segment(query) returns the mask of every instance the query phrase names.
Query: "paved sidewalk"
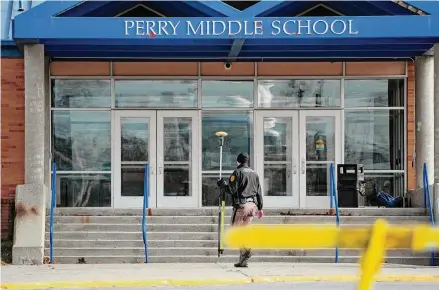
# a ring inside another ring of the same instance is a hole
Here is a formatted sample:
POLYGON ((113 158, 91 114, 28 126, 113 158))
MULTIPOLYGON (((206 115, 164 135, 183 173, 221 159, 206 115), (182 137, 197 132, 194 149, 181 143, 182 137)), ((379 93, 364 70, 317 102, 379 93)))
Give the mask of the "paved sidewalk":
MULTIPOLYGON (((2 266, 1 271, 2 287, 13 289, 43 289, 51 287, 60 288, 77 287, 81 288, 108 287, 165 286, 169 285, 184 286, 234 284, 241 284, 267 282, 310 282, 321 281, 344 282, 354 282, 358 280, 358 265, 352 264, 317 264, 253 263, 246 269, 237 269, 229 264, 96 264, 25 266, 2 266)), ((404 281, 439 282, 439 267, 426 267, 399 265, 385 265, 380 274, 379 281, 404 281)))

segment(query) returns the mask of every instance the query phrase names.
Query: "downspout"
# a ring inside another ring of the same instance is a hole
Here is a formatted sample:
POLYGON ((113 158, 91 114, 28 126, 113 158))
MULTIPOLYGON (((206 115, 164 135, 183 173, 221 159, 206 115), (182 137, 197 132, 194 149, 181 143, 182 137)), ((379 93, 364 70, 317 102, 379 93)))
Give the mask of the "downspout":
POLYGON ((9 39, 9 33, 12 19, 13 1, 14 0, 8 0, 10 1, 6 1, 6 16, 4 20, 2 34, 2 39, 9 39))

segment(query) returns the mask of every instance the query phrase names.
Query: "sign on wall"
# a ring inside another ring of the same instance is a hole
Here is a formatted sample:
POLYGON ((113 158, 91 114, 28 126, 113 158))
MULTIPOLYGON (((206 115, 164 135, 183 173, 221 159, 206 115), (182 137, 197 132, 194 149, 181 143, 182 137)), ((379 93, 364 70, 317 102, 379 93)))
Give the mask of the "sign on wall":
POLYGON ((227 36, 232 37, 237 37, 241 36, 247 38, 254 37, 292 36, 309 36, 350 35, 356 35, 360 32, 356 29, 354 20, 338 19, 331 20, 315 19, 287 19, 233 20, 178 20, 174 19, 170 20, 142 20, 124 20, 125 28, 124 32, 126 36, 168 36, 191 37, 223 37, 227 36))

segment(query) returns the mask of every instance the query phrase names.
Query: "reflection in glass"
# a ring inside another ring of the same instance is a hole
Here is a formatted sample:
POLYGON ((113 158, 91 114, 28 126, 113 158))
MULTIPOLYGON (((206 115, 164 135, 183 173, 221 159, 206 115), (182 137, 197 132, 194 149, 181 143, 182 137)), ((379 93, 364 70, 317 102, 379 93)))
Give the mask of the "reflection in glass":
POLYGON ((291 162, 291 148, 292 140, 291 136, 292 128, 292 122, 291 118, 264 118, 264 161, 287 161, 291 162))
POLYGON ((53 111, 52 116, 52 135, 53 157, 59 171, 111 171, 111 116, 109 111, 53 111))
POLYGON ((165 164, 164 173, 164 196, 192 196, 191 184, 190 171, 190 166, 181 164, 177 165, 169 164, 165 164))
POLYGON ((335 107, 340 106, 341 86, 341 80, 262 80, 258 82, 258 106, 266 108, 300 107, 335 107))
POLYGON ((364 164, 366 170, 404 170, 404 110, 345 110, 345 163, 355 163, 364 164))
POLYGON ((111 174, 87 174, 83 173, 81 174, 57 174, 57 181, 58 188, 57 193, 57 206, 62 207, 111 207, 111 174))
MULTIPOLYGON (((219 173, 202 173, 202 206, 218 206, 219 202, 219 189, 216 183, 219 177, 219 173)), ((226 206, 232 206, 233 204, 232 196, 228 193, 226 196, 226 206)), ((227 172, 223 172, 224 178, 228 178, 232 173, 232 171, 227 172)))
POLYGON ((335 161, 335 118, 333 117, 323 116, 325 117, 306 117, 306 161, 335 161))
POLYGON ((139 197, 144 195, 144 182, 145 164, 121 164, 121 196, 137 196, 139 197))
POLYGON ((269 118, 265 117, 264 122, 264 195, 273 196, 292 196, 291 180, 292 146, 292 118, 269 118))
POLYGON ((264 191, 264 195, 269 196, 292 196, 293 194, 291 188, 291 175, 290 164, 270 164, 264 163, 264 186, 263 184, 264 191))
POLYGON ((344 102, 345 107, 404 107, 404 79, 371 79, 369 80, 345 80, 344 85, 344 93, 345 97, 344 102))
POLYGON ((164 138, 163 142, 164 150, 164 161, 190 161, 191 145, 192 119, 183 117, 165 117, 163 121, 164 125, 164 138))
MULTIPOLYGON (((202 167, 203 170, 214 170, 219 172, 219 147, 218 138, 214 134, 219 131, 224 131, 228 133, 228 135, 225 139, 223 149, 223 170, 233 170, 237 167, 236 158, 240 152, 247 152, 251 154, 252 135, 252 112, 248 111, 233 112, 205 111, 202 116, 202 152, 203 156, 202 167)), ((253 159, 251 155, 249 159, 253 159)))
POLYGON ((121 161, 148 161, 149 137, 149 118, 124 118, 126 117, 120 119, 121 133, 121 161))
POLYGON ((245 107, 243 108, 253 107, 253 81, 218 81, 202 81, 202 107, 245 107))
POLYGON ((329 184, 330 186, 329 177, 329 168, 330 164, 311 164, 307 163, 306 174, 306 196, 329 196, 329 184))
POLYGON ((224 177, 228 178, 237 165, 236 158, 239 153, 247 151, 250 155, 250 159, 253 159, 251 146, 253 137, 253 120, 251 111, 228 112, 210 111, 204 111, 202 117, 202 174, 203 178, 202 189, 202 194, 203 206, 218 206, 218 188, 216 184, 219 174, 219 159, 220 161, 218 137, 214 134, 219 131, 225 131, 229 134, 225 139, 223 149, 223 161, 222 166, 224 177))
POLYGON ((197 107, 197 80, 116 80, 115 83, 116 107, 131 107, 135 108, 140 107, 169 108, 192 108, 197 107))
POLYGON ((55 79, 51 81, 52 91, 51 95, 52 99, 52 107, 61 108, 98 108, 111 107, 111 85, 110 80, 84 80, 76 79, 72 80, 64 79, 55 79))
MULTIPOLYGON (((365 196, 370 196, 368 195, 374 194, 374 186, 377 191, 383 191, 395 197, 404 196, 405 190, 405 182, 403 173, 365 173, 365 196)), ((359 206, 367 206, 369 205, 365 198, 360 195, 359 198, 359 206)))

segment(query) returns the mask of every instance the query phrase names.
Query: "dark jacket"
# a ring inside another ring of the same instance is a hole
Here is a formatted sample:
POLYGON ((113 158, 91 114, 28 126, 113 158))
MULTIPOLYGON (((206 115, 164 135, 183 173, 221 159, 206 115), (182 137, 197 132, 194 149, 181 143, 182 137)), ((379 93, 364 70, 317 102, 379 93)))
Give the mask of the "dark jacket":
POLYGON ((263 207, 263 201, 261 188, 259 180, 259 177, 255 171, 249 168, 247 164, 241 164, 232 174, 229 179, 229 183, 222 186, 223 190, 227 193, 231 194, 235 205, 245 204, 251 198, 253 198, 253 201, 257 206, 260 211, 263 207))

